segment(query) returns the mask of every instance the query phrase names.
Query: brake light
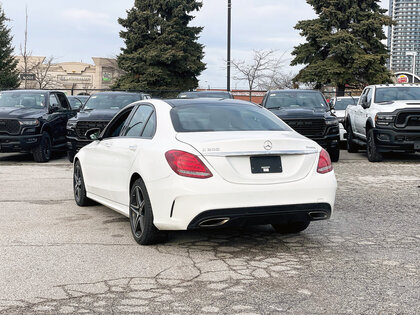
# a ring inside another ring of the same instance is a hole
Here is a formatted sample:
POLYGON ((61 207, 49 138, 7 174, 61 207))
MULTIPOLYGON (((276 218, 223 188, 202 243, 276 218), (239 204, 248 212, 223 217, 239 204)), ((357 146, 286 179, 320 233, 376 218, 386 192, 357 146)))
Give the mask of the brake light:
POLYGON ((197 178, 208 178, 212 177, 212 173, 210 171, 200 159, 200 158, 192 154, 182 151, 176 150, 172 150, 165 153, 165 156, 167 160, 169 165, 175 173, 181 176, 197 178))
POLYGON ((330 158, 330 157, 327 151, 323 149, 322 149, 319 155, 319 158, 317 170, 318 173, 323 174, 330 172, 334 169, 333 168, 330 158))

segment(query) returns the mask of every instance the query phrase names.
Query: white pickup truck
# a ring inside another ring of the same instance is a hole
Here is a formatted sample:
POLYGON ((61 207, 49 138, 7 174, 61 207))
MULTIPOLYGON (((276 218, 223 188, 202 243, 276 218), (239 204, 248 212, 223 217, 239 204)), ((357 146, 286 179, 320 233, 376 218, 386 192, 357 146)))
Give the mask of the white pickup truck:
POLYGON ((420 151, 420 85, 410 84, 396 84, 376 85, 366 86, 356 106, 348 106, 346 110, 344 123, 347 131, 347 148, 348 152, 357 152, 359 148, 366 147, 367 151, 368 160, 372 162, 378 162, 382 160, 383 153, 388 152, 413 152, 420 151))

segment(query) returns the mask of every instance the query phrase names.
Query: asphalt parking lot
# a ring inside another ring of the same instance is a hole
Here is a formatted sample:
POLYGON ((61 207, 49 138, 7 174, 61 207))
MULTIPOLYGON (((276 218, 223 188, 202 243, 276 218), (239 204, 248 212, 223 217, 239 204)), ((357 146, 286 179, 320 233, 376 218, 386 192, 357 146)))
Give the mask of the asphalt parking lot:
POLYGON ((350 154, 342 151, 342 159, 334 165, 338 183, 335 214, 331 220, 312 223, 308 229, 299 235, 280 236, 267 225, 242 229, 183 232, 172 232, 168 243, 145 247, 137 245, 131 236, 128 219, 102 206, 80 208, 74 203, 72 193, 72 167, 61 154, 47 164, 35 164, 30 155, 0 154, 0 314, 47 313, 193 313, 266 314, 270 313, 389 314, 414 314, 420 311, 420 155, 389 156, 383 163, 369 163, 364 153, 350 154))

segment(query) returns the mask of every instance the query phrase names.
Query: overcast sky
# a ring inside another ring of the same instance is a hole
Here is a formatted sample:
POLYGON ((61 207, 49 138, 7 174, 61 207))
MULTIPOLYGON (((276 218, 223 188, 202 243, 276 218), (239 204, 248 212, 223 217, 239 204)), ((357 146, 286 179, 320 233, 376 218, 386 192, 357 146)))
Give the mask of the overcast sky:
MULTIPOLYGON (((91 57, 113 57, 118 54, 123 43, 119 36, 120 26, 117 21, 118 17, 126 17, 126 10, 133 6, 135 0, 0 0, 7 16, 10 20, 16 53, 19 54, 19 47, 23 43, 25 22, 25 6, 28 6, 29 23, 28 30, 29 34, 28 45, 33 55, 57 57, 58 62, 77 61, 92 63, 91 57)), ((290 53, 296 45, 304 41, 293 27, 300 20, 315 17, 312 8, 303 0, 288 1, 284 0, 232 0, 232 59, 246 59, 251 57, 253 49, 271 49, 278 50, 279 54, 285 53, 284 61, 288 65, 291 59, 290 53)), ((226 88, 226 72, 224 64, 226 56, 227 0, 203 0, 203 7, 192 24, 205 27, 199 41, 205 45, 205 60, 207 68, 199 78, 201 87, 226 88)), ((232 88, 245 86, 244 82, 232 82, 232 88)), ((293 71, 297 72, 299 68, 286 66, 285 71, 293 71)), ((382 0, 381 5, 387 9, 389 0, 382 0)))

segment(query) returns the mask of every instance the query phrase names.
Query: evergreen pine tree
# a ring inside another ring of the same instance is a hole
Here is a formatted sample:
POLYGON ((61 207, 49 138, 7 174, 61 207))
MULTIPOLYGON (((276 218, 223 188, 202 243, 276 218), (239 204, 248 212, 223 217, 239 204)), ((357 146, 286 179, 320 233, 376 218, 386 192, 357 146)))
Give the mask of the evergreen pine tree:
POLYGON ((385 66, 388 56, 388 51, 386 47, 381 41, 386 38, 382 27, 392 25, 392 19, 384 13, 388 10, 382 9, 378 4, 379 0, 306 0, 312 6, 319 17, 315 19, 299 21, 294 29, 301 30, 300 34, 306 38, 306 42, 297 46, 291 54, 295 56, 290 65, 302 64, 306 65, 295 78, 295 82, 315 83, 316 89, 326 84, 331 84, 337 86, 337 95, 344 95, 345 85, 360 87, 370 84, 389 83, 392 75, 385 66))
POLYGON ((204 55, 203 46, 197 42, 198 36, 203 27, 192 27, 187 25, 194 18, 188 13, 201 9, 202 3, 194 0, 135 0, 134 7, 127 11, 127 19, 120 18, 119 23, 126 29, 120 32, 120 36, 124 39, 125 45, 117 59, 119 67, 125 72, 113 87, 121 89, 132 89, 148 91, 179 90, 188 90, 198 87, 197 77, 205 68, 205 64, 201 61, 204 55))
POLYGON ((19 84, 19 78, 18 73, 16 68, 18 62, 13 56, 12 37, 10 34, 10 29, 6 25, 7 19, 3 10, 0 3, 0 89, 10 89, 17 88, 19 84))

